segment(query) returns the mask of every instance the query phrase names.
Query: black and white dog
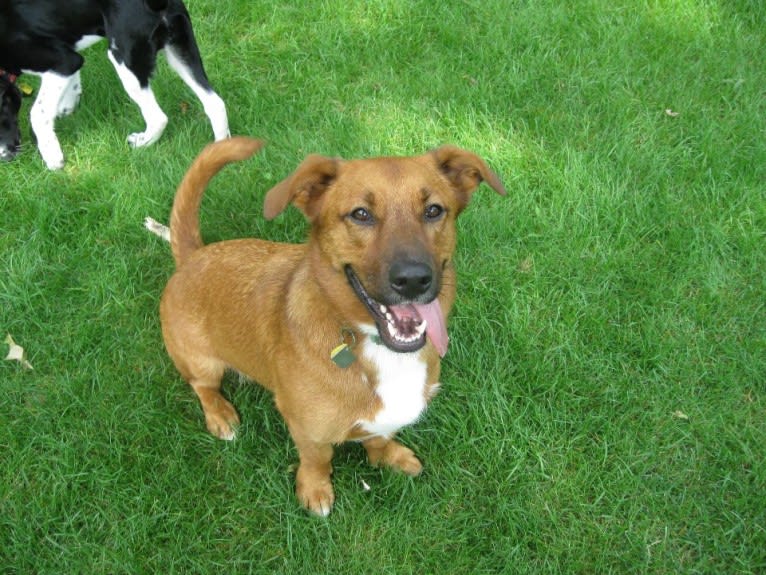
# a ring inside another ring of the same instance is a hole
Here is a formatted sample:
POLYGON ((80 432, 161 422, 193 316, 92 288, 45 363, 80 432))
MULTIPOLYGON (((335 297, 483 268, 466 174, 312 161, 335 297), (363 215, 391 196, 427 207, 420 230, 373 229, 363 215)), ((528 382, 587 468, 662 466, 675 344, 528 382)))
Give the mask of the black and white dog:
POLYGON ((21 93, 15 85, 16 75, 0 69, 0 160, 10 160, 15 156, 20 145, 20 134, 18 126, 18 115, 21 105, 21 93))
POLYGON ((81 87, 79 71, 85 61, 78 51, 104 38, 108 40, 108 55, 128 95, 140 107, 147 129, 128 136, 128 143, 135 148, 152 144, 160 137, 167 123, 167 117, 158 104, 149 84, 156 62, 157 53, 164 48, 169 63, 200 100, 211 123, 216 141, 230 136, 225 103, 212 88, 205 73, 187 9, 180 0, 1 0, 0 2, 0 159, 12 159, 19 150, 18 114, 20 106, 20 93, 13 80, 24 71, 42 76, 39 93, 31 109, 31 125, 44 161, 49 169, 60 169, 64 163, 63 153, 54 131, 55 118, 71 113, 79 102, 81 87))

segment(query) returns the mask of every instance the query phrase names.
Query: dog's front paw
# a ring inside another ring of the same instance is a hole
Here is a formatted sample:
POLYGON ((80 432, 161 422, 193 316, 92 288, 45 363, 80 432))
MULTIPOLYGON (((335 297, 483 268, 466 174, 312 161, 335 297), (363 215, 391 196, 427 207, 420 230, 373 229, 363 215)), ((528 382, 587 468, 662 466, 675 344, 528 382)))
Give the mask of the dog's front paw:
POLYGON ((54 134, 47 137, 38 137, 38 148, 46 167, 50 170, 58 170, 64 168, 64 156, 60 145, 54 134))
POLYGON ((398 449, 392 450, 392 452, 386 456, 384 463, 390 467, 397 469, 411 476, 416 476, 420 474, 423 468, 422 464, 413 451, 408 448, 397 444, 398 449))
POLYGON ((335 499, 333 487, 329 479, 324 481, 313 483, 299 483, 296 493, 301 504, 310 512, 320 517, 327 517, 331 512, 335 499))
POLYGON ((130 134, 127 139, 128 144, 132 147, 136 148, 150 145, 157 141, 162 135, 167 124, 168 119, 161 111, 147 119, 147 126, 144 132, 130 134))
POLYGON ((412 450, 393 440, 387 442, 381 446, 379 440, 372 440, 365 443, 370 463, 375 466, 382 465, 398 470, 410 476, 416 476, 420 474, 423 468, 422 464, 412 450))
POLYGON ((234 407, 227 401, 221 399, 215 411, 209 410, 205 410, 206 425, 211 434, 221 439, 229 441, 236 439, 236 430, 240 422, 238 415, 234 407))
POLYGON ((49 170, 60 170, 64 168, 65 163, 63 154, 60 149, 59 150, 50 152, 43 154, 43 159, 46 166, 49 170))
POLYGON ((128 136, 127 141, 130 146, 134 148, 143 147, 149 145, 154 142, 158 138, 153 138, 152 135, 148 134, 145 131, 140 133, 133 133, 128 136))

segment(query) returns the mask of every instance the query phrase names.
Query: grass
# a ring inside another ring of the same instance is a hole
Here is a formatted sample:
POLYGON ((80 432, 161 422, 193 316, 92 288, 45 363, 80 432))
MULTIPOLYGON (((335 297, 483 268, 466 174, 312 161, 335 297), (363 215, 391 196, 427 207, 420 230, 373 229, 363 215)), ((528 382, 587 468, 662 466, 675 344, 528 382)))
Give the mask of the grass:
MULTIPOLYGON (((511 194, 506 199, 483 189, 460 220, 458 301, 450 323, 452 344, 443 366, 443 391, 424 418, 401 436, 426 462, 423 477, 412 479, 368 467, 358 445, 339 448, 335 460, 336 510, 327 521, 310 518, 293 498, 294 447, 268 395, 258 387, 227 379, 226 389, 244 418, 241 437, 230 444, 207 435, 197 401, 163 351, 157 316, 158 297, 173 268, 167 246, 141 229, 145 215, 166 220, 176 184, 211 133, 202 109, 163 63, 153 86, 171 121, 162 140, 149 149, 130 151, 123 138, 142 124, 99 46, 88 49, 81 108, 56 126, 68 163, 63 173, 46 172, 32 143, 4 171, 0 204, 0 329, 26 348, 33 371, 0 361, 0 573, 724 573, 753 574, 766 572, 766 249, 766 111, 764 107, 766 7, 756 0, 579 0, 575 2, 377 0, 361 3, 315 0, 298 3, 189 0, 209 76, 228 104, 233 133, 263 136, 270 144, 257 159, 220 174, 203 205, 203 232, 209 241, 248 235, 300 242, 307 228, 294 209, 269 224, 260 215, 262 195, 310 152, 353 157, 381 154, 414 154, 447 141, 475 150, 500 174, 511 194)), ((23 138, 32 142, 25 101, 23 138)))

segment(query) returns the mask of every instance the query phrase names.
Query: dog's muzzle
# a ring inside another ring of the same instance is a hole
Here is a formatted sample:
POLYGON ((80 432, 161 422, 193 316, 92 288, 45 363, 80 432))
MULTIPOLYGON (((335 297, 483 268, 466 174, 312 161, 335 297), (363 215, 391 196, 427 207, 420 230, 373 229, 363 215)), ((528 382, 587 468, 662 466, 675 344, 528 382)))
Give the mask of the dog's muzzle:
MULTIPOLYGON (((433 298, 429 303, 421 303, 414 301, 387 305, 372 298, 350 265, 346 265, 343 270, 353 290, 373 318, 381 340, 386 347, 397 352, 406 353, 421 350, 429 338, 442 357, 446 352, 448 339, 444 317, 438 298, 433 298)), ((430 272, 426 273, 423 268, 406 264, 398 269, 392 269, 391 276, 392 289, 404 298, 411 300, 429 290, 433 281, 430 272)))

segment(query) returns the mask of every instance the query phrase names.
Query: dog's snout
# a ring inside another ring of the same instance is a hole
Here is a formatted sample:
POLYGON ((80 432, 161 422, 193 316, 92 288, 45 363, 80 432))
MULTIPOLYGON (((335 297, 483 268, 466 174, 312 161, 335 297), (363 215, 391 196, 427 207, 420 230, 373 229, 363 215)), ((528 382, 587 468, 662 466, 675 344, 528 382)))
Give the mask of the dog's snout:
POLYGON ((18 144, 15 144, 11 146, 0 145, 0 161, 10 161, 14 159, 17 153, 18 144))
POLYGON ((389 277, 391 286, 394 291, 405 298, 413 299, 425 293, 431 288, 433 281, 433 272, 430 266, 424 263, 404 260, 395 263, 390 267, 389 277))

